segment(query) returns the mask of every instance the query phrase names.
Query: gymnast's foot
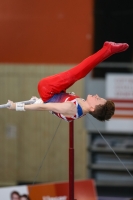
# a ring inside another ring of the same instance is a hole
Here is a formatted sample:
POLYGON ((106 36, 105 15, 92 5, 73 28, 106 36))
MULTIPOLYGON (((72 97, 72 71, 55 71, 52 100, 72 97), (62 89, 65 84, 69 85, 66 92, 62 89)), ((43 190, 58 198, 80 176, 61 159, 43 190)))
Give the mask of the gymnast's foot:
POLYGON ((129 45, 126 43, 118 43, 106 41, 104 44, 104 46, 108 46, 106 47, 110 48, 112 54, 113 54, 125 51, 127 48, 128 50, 129 45))

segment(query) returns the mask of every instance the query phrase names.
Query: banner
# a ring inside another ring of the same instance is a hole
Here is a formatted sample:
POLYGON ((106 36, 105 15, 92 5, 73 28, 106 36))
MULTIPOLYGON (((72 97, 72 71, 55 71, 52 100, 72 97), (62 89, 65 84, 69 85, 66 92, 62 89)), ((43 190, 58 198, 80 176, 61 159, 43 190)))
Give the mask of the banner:
POLYGON ((115 104, 115 113, 113 117, 110 121, 111 122, 106 122, 106 130, 113 131, 119 131, 126 132, 124 131, 132 132, 133 130, 133 75, 129 74, 113 74, 111 73, 106 75, 106 98, 112 100, 115 104))
MULTIPOLYGON (((0 188, 0 196, 2 200, 11 200, 11 194, 15 193, 21 196, 22 195, 28 195, 30 198, 30 200, 69 200, 69 183, 67 182, 63 182, 59 183, 42 184, 23 186, 0 188)), ((75 181, 75 193, 74 198, 77 200, 97 200, 97 195, 94 181, 92 180, 84 180, 82 181, 75 181)))

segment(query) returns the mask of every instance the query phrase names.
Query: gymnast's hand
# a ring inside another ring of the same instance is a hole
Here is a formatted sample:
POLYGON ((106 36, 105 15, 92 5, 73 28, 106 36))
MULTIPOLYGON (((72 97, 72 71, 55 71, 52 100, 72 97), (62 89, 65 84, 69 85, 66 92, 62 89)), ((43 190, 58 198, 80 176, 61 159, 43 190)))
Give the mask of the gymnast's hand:
POLYGON ((7 107, 8 109, 15 110, 16 109, 16 105, 13 101, 9 100, 8 101, 7 103, 9 104, 9 107, 7 107))
POLYGON ((35 96, 32 96, 30 100, 37 100, 39 99, 35 96))
POLYGON ((35 100, 35 103, 33 104, 42 104, 43 102, 41 98, 37 98, 36 96, 31 96, 33 97, 29 100, 35 100))

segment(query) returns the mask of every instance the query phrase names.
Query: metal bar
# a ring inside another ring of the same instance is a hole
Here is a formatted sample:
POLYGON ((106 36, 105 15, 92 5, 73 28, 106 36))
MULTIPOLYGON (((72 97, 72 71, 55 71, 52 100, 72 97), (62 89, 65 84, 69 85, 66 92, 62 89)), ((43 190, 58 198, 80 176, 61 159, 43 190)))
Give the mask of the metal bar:
MULTIPOLYGON (((18 102, 16 103, 23 103, 29 105, 27 104, 32 104, 36 102, 36 101, 37 100, 33 99, 31 100, 30 100, 18 102)), ((0 105, 0 108, 5 108, 10 107, 10 103, 8 103, 0 105)))
POLYGON ((73 122, 69 122, 69 200, 74 200, 74 122, 72 121, 73 122))

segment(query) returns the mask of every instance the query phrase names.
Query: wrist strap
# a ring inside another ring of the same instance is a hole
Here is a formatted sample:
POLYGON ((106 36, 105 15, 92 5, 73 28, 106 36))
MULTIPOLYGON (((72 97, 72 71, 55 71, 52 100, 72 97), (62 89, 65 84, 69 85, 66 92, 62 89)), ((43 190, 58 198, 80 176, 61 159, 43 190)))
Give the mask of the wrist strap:
POLYGON ((16 111, 25 111, 24 107, 24 103, 16 103, 16 111))

